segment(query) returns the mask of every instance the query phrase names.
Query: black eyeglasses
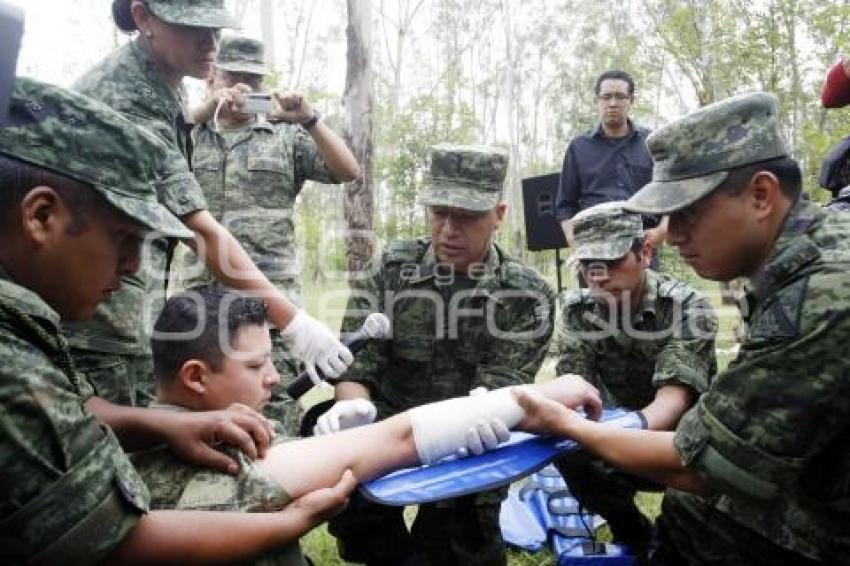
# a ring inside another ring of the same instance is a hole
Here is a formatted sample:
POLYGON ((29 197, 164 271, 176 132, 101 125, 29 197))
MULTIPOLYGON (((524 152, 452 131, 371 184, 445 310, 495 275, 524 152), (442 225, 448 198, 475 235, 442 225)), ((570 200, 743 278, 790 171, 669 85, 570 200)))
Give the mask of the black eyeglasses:
POLYGON ((629 100, 632 96, 630 94, 618 92, 613 93, 602 93, 597 96, 598 100, 606 101, 607 102, 612 100, 621 101, 629 100))

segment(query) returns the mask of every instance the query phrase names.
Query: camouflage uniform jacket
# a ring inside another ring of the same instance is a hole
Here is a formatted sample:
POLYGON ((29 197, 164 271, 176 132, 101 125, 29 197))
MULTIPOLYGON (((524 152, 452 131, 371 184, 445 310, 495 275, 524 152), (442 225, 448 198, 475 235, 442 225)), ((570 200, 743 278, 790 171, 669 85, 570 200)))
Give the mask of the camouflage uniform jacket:
POLYGON ((216 132, 206 123, 193 132, 194 145, 193 162, 195 174, 202 188, 211 212, 234 236, 269 279, 284 286, 297 286, 297 267, 293 211, 296 199, 307 179, 323 183, 338 183, 320 155, 309 133, 299 126, 287 124, 272 124, 261 117, 238 128, 216 132))
MULTIPOLYGON (((103 102, 161 137, 173 150, 169 155, 168 164, 164 166, 173 182, 158 188, 159 201, 178 217, 207 208, 203 194, 188 165, 189 151, 188 127, 184 118, 183 92, 166 84, 143 47, 135 40, 117 50, 73 84, 75 89, 103 102)), ((143 254, 143 265, 137 274, 123 278, 123 287, 100 305, 92 321, 62 325, 70 344, 76 348, 121 354, 149 355, 148 337, 143 331, 147 319, 154 320, 164 297, 167 253, 164 242, 158 241, 150 245, 150 253, 143 254)))
POLYGON ((668 276, 646 269, 644 290, 636 314, 625 320, 619 320, 616 313, 610 315, 608 305, 595 299, 587 289, 577 289, 566 294, 552 350, 557 355, 557 374, 573 373, 583 376, 606 394, 606 402, 634 410, 642 409, 653 401, 657 388, 675 384, 686 385, 699 394, 707 390, 709 378, 717 371, 714 346, 717 318, 708 300, 689 286, 668 276))
POLYGON ((369 278, 354 283, 342 327, 347 332, 358 329, 369 312, 384 312, 394 324, 392 340, 373 342, 358 355, 343 379, 367 385, 382 419, 420 404, 466 395, 474 388, 483 386, 489 389, 532 382, 544 358, 553 328, 554 295, 549 286, 536 272, 504 254, 500 248, 493 243, 478 278, 468 280, 468 287, 461 289, 442 273, 428 239, 390 243, 379 264, 369 278), (488 318, 495 333, 488 331, 488 318))
MULTIPOLYGON (((246 512, 272 512, 282 510, 292 500, 286 491, 262 467, 258 466, 241 452, 234 450, 228 452, 239 462, 239 472, 236 477, 214 470, 201 467, 181 461, 165 445, 132 454, 132 461, 150 490, 150 505, 152 509, 169 509, 246 512)), ((257 565, 271 565, 291 566, 305 564, 297 543, 292 546, 266 555, 251 563, 257 565)), ((150 407, 163 410, 186 411, 181 407, 153 403, 150 407)))
POLYGON ((711 560, 714 540, 732 541, 740 555, 721 557, 721 563, 729 563, 751 549, 755 532, 774 545, 829 564, 847 563, 850 555, 850 361, 845 350, 850 334, 850 285, 846 279, 850 264, 850 226, 847 215, 828 213, 801 199, 788 214, 772 254, 758 276, 753 279, 754 289, 748 296, 747 335, 735 360, 712 381, 709 391, 683 416, 676 431, 675 444, 683 463, 695 469, 712 487, 712 495, 704 498, 671 492, 664 511, 678 507, 687 515, 700 504, 712 507, 727 519, 707 525, 679 520, 675 512, 668 518, 684 530, 674 538, 686 546, 696 562, 711 560))
POLYGON ((100 562, 126 537, 148 505, 146 488, 110 430, 99 426, 95 418, 84 410, 83 402, 93 394, 84 379, 75 371, 64 339, 59 334, 59 316, 33 292, 14 283, 6 272, 0 267, 0 358, 4 362, 0 368, 0 468, 2 472, 3 497, 0 501, 0 538, 4 563, 34 562, 80 564, 100 562))

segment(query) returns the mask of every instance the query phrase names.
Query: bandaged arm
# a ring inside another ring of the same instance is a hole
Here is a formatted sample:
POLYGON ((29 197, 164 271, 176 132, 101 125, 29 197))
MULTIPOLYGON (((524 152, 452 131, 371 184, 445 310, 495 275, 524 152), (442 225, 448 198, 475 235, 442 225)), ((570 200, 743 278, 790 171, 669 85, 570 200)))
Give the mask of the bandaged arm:
MULTIPOLYGON (((524 413, 510 393, 510 387, 479 395, 457 398, 422 406, 377 423, 341 431, 337 433, 280 444, 272 447, 264 460, 258 461, 287 492, 291 497, 296 498, 310 491, 332 485, 345 469, 351 469, 358 481, 363 482, 393 470, 421 463, 433 463, 446 456, 455 454, 470 428, 483 419, 498 418, 511 428, 520 428, 524 413)), ((575 375, 540 384, 522 386, 571 408, 583 408, 590 417, 598 418, 601 408, 601 401, 595 388, 575 375)))

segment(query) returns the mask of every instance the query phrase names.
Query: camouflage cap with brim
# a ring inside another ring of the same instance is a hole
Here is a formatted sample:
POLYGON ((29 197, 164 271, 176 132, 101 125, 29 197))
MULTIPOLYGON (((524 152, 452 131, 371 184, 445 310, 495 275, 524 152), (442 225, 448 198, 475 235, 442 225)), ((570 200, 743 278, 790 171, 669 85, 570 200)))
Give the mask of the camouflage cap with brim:
POLYGON ((571 257, 571 261, 582 260, 601 260, 606 261, 620 259, 628 253, 636 239, 643 238, 644 234, 641 215, 623 210, 624 201, 615 201, 597 205, 579 212, 568 223, 568 240, 575 249, 571 257))
POLYGON ((186 26, 220 29, 225 28, 239 28, 239 21, 226 9, 224 0, 146 0, 145 4, 154 15, 168 23, 186 26))
POLYGON ((655 131, 647 139, 647 146, 654 161, 653 180, 635 194, 625 205, 628 210, 650 214, 668 214, 687 207, 702 198, 721 185, 728 175, 728 170, 789 155, 779 128, 777 99, 772 94, 759 92, 740 95, 706 106, 655 131))
POLYGON ((229 36, 222 39, 215 63, 216 68, 227 71, 264 75, 268 74, 265 63, 264 46, 262 42, 251 38, 229 36))
POLYGON ((0 130, 0 153, 90 185, 111 204, 147 228, 169 237, 190 238, 194 235, 176 217, 156 200, 157 188, 180 180, 161 176, 159 167, 166 159, 167 149, 162 141, 153 134, 137 126, 100 102, 55 86, 20 77, 15 84, 9 111, 9 124, 0 130))
POLYGON ((418 200, 420 204, 427 206, 444 206, 475 211, 485 211, 493 209, 501 201, 504 180, 507 172, 508 156, 506 151, 496 147, 444 143, 432 147, 430 168, 425 181, 425 186, 418 200))

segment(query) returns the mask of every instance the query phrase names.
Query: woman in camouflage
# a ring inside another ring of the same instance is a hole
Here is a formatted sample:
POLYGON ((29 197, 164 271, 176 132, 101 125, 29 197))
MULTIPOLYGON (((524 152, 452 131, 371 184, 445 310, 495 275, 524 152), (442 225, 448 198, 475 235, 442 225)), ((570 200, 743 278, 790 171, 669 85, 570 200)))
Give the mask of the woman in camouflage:
MULTIPOLYGON (((315 374, 317 366, 326 376, 338 377, 352 360, 350 352, 323 325, 290 303, 262 274, 234 238, 209 214, 202 192, 191 171, 190 125, 186 119, 183 77, 204 78, 211 72, 221 28, 235 26, 235 21, 226 11, 223 0, 113 0, 112 10, 115 23, 123 31, 138 32, 134 39, 110 54, 76 82, 73 88, 104 102, 160 136, 171 149, 165 169, 170 173, 157 186, 158 199, 195 233, 194 245, 220 283, 262 296, 269 305, 270 318, 290 343, 292 353, 304 361, 309 371, 315 374)), ((145 261, 138 275, 128 278, 123 289, 100 307, 93 322, 70 325, 65 329, 79 366, 86 372, 101 397, 119 404, 146 405, 152 394, 152 368, 145 319, 158 312, 164 296, 171 245, 162 239, 148 243, 145 261)))

